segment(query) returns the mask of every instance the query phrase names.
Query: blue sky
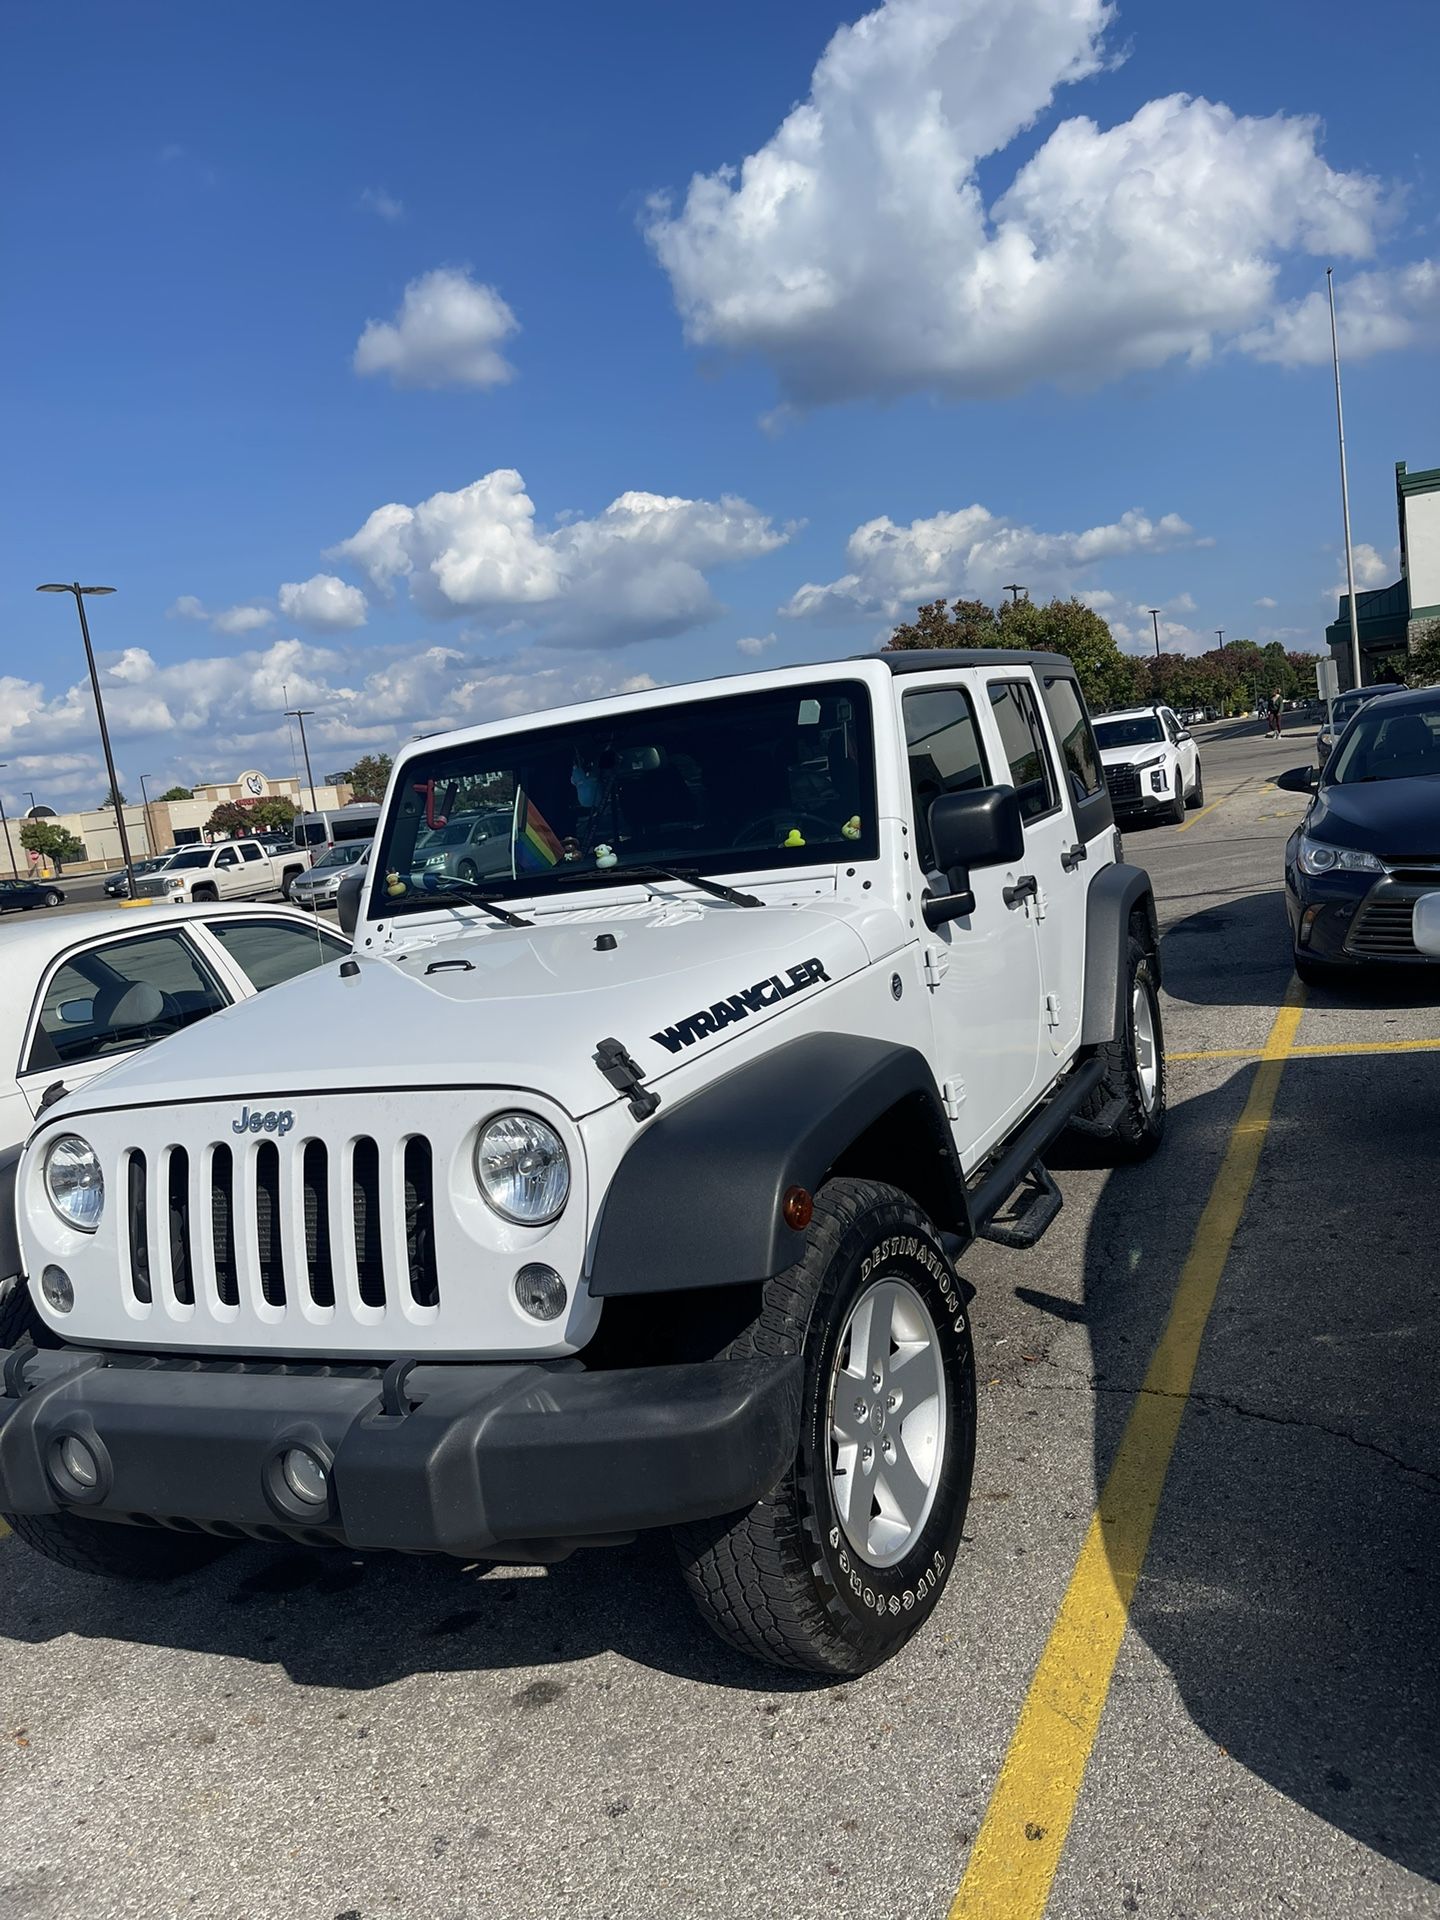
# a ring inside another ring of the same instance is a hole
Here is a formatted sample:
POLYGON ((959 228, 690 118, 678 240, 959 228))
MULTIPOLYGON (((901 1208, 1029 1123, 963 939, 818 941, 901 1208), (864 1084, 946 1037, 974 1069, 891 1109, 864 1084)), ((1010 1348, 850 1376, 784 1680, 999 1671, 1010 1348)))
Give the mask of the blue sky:
POLYGON ((721 13, 671 3, 375 6, 80 4, 11 9, 5 99, 6 564, 0 574, 0 792, 75 805, 104 789, 71 609, 32 586, 81 574, 121 589, 93 610, 123 784, 287 767, 282 688, 317 709, 317 753, 329 766, 427 727, 607 689, 865 648, 922 592, 1083 591, 1129 636, 1145 604, 1166 606, 1173 645, 1199 647, 1215 627, 1316 646, 1341 567, 1329 371, 1308 307, 1332 258, 1352 328, 1345 373, 1355 530, 1376 580, 1393 578, 1393 464, 1440 465, 1440 277, 1433 94, 1440 16, 1429 0, 1384 0, 1360 19, 1331 0, 1186 8, 1137 0, 1107 18, 1096 0, 895 0, 824 55, 861 7, 735 0, 721 13), (370 517, 388 505, 420 510, 397 527, 370 517), (687 198, 690 181, 758 161, 687 198))

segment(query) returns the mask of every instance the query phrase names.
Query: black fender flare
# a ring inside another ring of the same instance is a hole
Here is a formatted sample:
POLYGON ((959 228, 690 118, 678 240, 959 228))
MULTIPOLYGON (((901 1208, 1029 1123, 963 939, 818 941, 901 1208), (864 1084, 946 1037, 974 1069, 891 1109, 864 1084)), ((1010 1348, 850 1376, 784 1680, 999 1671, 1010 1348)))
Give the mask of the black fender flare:
POLYGON ((1160 965, 1157 918, 1150 878, 1143 869, 1124 863, 1115 863, 1096 872, 1087 892, 1084 988, 1080 1045, 1102 1045, 1115 1040, 1126 1028, 1128 988, 1128 936, 1131 919, 1138 910, 1142 914, 1154 960, 1157 987, 1160 965))
POLYGON ((955 1222, 968 1222, 963 1175, 931 1067, 916 1049, 867 1036, 814 1032, 766 1053, 660 1112, 645 1125, 616 1169, 599 1222, 589 1276, 589 1292, 604 1297, 714 1288, 763 1281, 791 1266, 804 1249, 805 1235, 786 1226, 781 1210, 786 1190, 795 1185, 812 1193, 843 1154, 875 1123, 907 1102, 918 1102, 955 1222))
POLYGON ((22 1147, 18 1145, 0 1151, 0 1288, 22 1272, 21 1255, 16 1214, 16 1193, 18 1170, 22 1147))

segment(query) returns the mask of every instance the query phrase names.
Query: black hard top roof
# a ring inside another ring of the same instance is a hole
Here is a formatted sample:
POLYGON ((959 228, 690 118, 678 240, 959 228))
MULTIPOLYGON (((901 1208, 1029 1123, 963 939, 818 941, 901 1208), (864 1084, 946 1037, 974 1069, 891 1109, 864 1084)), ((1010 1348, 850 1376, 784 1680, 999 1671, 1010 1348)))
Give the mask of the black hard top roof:
POLYGON ((1067 657, 1055 653, 998 649, 931 648, 927 649, 897 649, 854 657, 859 658, 878 658, 896 675, 980 667, 1007 666, 1029 666, 1053 676, 1075 677, 1075 670, 1067 657))

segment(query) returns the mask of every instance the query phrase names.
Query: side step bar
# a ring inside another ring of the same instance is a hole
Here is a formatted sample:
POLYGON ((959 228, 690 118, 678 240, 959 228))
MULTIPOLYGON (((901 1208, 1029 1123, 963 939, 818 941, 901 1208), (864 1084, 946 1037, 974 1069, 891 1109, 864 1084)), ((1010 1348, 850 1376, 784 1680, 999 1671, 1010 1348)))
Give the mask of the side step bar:
POLYGON ((993 1223, 1022 1180, 1037 1185, 1033 1171, 1042 1156, 1104 1079, 1104 1062, 1093 1057, 1074 1070, 1052 1099, 1023 1125, 991 1171, 968 1194, 972 1224, 977 1236, 1001 1240, 1001 1244, 1031 1246, 1058 1213, 1060 1196, 1042 1167, 1037 1169, 1045 1182, 1037 1198, 1025 1208, 1025 1219, 1003 1223, 998 1232, 990 1232, 993 1223), (1017 1242, 1001 1236, 1018 1230, 1027 1232, 1036 1206, 1049 1209, 1033 1236, 1017 1242))
POLYGON ((995 1216, 981 1231, 981 1237, 1012 1249, 1023 1250, 1035 1245, 1057 1216, 1063 1204, 1062 1195, 1042 1162, 1036 1160, 1031 1165, 1020 1184, 1011 1195, 1005 1211, 995 1216))

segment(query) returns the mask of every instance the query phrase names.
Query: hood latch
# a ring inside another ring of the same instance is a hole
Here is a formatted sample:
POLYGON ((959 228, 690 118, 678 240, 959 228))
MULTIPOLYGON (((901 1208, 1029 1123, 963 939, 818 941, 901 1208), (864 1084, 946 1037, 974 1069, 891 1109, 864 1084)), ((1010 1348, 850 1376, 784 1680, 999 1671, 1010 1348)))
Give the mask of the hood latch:
POLYGON ((641 1070, 622 1042, 612 1037, 599 1042, 592 1059, 609 1083, 628 1098, 629 1110, 637 1122, 647 1119, 660 1105, 659 1093, 644 1086, 641 1070))

